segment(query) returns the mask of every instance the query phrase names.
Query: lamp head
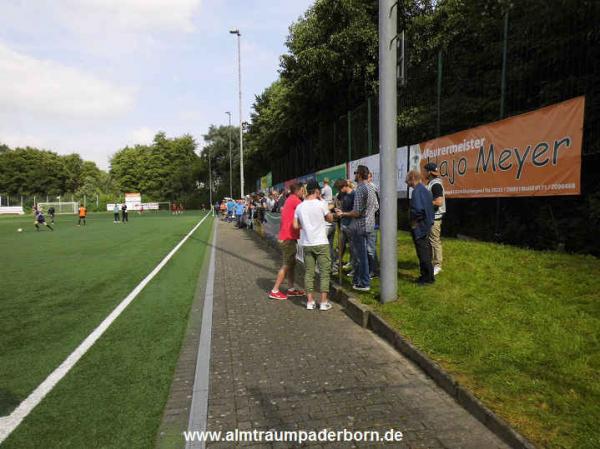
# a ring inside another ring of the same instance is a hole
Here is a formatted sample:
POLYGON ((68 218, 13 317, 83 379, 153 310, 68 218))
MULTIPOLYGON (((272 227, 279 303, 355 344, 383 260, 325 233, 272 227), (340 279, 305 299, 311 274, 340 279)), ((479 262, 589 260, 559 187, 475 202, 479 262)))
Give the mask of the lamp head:
POLYGON ((228 32, 230 32, 230 34, 235 34, 239 36, 241 36, 239 29, 232 29, 228 32))

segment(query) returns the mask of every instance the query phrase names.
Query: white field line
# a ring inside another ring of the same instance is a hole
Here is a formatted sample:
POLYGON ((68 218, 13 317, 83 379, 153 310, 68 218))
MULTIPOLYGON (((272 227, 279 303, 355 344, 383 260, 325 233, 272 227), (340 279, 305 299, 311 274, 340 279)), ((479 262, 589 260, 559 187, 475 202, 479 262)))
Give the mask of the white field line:
POLYGON ((42 383, 22 402, 17 407, 10 415, 0 418, 0 445, 55 386, 73 367, 79 360, 95 343, 144 288, 161 270, 178 250, 206 219, 211 214, 207 214, 194 227, 161 261, 128 295, 102 322, 42 383))

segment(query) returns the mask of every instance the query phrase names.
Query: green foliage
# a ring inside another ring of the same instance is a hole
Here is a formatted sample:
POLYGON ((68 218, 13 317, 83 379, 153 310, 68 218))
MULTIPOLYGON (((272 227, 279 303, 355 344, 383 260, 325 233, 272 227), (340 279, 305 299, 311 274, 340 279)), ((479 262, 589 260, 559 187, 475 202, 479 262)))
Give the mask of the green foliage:
POLYGON ((201 162, 196 153, 196 143, 190 135, 186 135, 176 138, 167 138, 164 132, 158 132, 151 145, 137 145, 133 147, 126 147, 115 154, 111 159, 110 175, 114 179, 118 189, 123 192, 141 192, 148 200, 165 200, 182 201, 183 197, 188 197, 198 190, 197 183, 201 170, 201 162))
MULTIPOLYGON (((239 173, 240 168, 239 147, 239 127, 220 126, 218 127, 211 125, 207 133, 203 137, 205 144, 202 151, 201 158, 202 163, 200 167, 199 174, 200 179, 205 180, 202 186, 204 194, 203 196, 204 202, 208 203, 209 158, 210 154, 210 164, 212 172, 213 192, 213 201, 230 195, 230 147, 231 149, 231 184, 234 197, 238 197, 240 192, 239 173)), ((248 157, 249 151, 245 145, 245 159, 248 157)), ((247 167, 244 172, 247 174, 247 167)))
POLYGON ((90 196, 111 187, 106 178, 107 174, 99 169, 94 162, 83 161, 78 154, 62 156, 52 152, 29 147, 12 149, 2 144, 0 154, 0 193, 12 195, 62 195, 68 192, 80 194, 86 193, 90 196))

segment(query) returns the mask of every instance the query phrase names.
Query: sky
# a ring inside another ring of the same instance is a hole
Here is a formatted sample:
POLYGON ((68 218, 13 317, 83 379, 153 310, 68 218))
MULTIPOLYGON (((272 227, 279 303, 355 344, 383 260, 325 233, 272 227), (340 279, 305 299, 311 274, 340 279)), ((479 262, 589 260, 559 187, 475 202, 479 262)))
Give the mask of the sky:
POLYGON ((231 111, 233 125, 238 123, 237 37, 228 31, 239 27, 241 38, 243 120, 248 122, 254 97, 277 79, 280 55, 286 52, 285 43, 290 27, 312 4, 311 0, 0 0, 0 142, 12 147, 29 145, 63 154, 78 153, 86 160, 93 160, 101 169, 108 169, 110 156, 125 146, 150 143, 157 131, 165 131, 170 138, 190 133, 200 145, 210 124, 225 125, 229 122, 225 111, 231 111))

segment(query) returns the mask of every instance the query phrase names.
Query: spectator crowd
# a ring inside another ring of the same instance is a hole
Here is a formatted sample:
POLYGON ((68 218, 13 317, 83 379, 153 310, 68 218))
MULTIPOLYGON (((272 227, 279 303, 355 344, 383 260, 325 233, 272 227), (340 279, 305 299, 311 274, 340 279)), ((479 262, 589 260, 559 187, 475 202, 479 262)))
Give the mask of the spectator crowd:
MULTIPOLYGON (((333 185, 336 195, 327 177, 320 184, 314 180, 305 183, 292 183, 283 191, 257 192, 240 199, 226 198, 214 204, 214 211, 225 221, 234 223, 239 229, 253 229, 269 220, 269 213, 279 213, 280 223, 278 235, 278 242, 282 256, 281 265, 274 284, 268 295, 271 299, 282 300, 296 296, 307 296, 306 308, 324 310, 331 308, 328 298, 330 278, 343 272, 352 279, 352 288, 362 292, 370 291, 372 279, 379 276, 379 262, 377 252, 380 202, 378 186, 373 183, 373 176, 368 167, 359 164, 352 179, 337 179, 333 185), (304 285, 306 292, 294 286, 296 262, 303 261, 305 268, 304 285), (282 284, 287 281, 288 288, 285 293, 280 290, 282 284), (316 304, 315 291, 319 292, 319 305, 316 304)), ((446 211, 444 189, 436 163, 429 163, 424 166, 423 173, 413 170, 408 173, 405 180, 412 193, 409 206, 409 223, 416 254, 419 261, 420 275, 416 281, 418 286, 425 286, 435 283, 435 278, 442 270, 442 253, 441 234, 442 220, 446 211)))

